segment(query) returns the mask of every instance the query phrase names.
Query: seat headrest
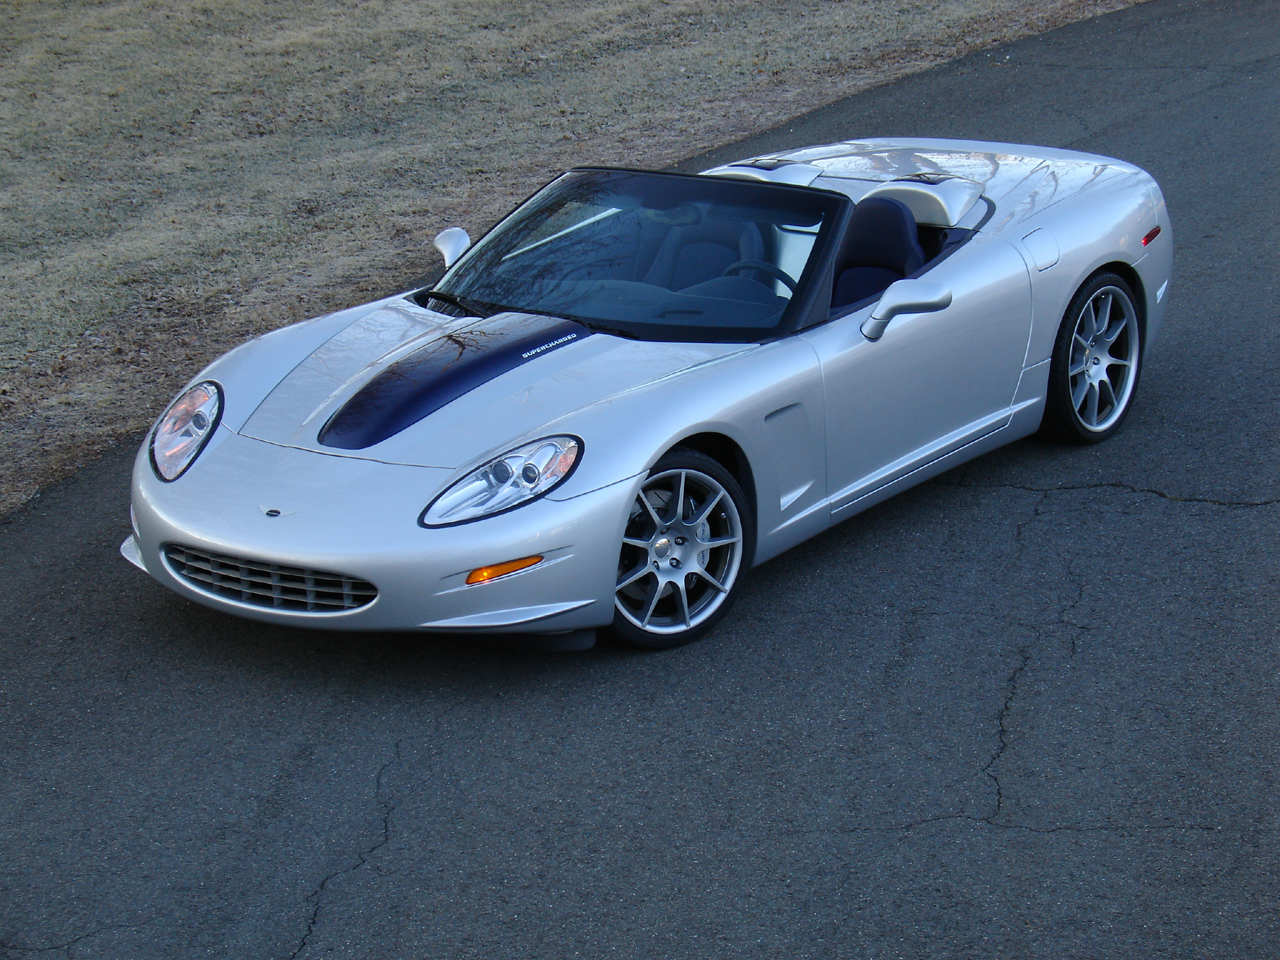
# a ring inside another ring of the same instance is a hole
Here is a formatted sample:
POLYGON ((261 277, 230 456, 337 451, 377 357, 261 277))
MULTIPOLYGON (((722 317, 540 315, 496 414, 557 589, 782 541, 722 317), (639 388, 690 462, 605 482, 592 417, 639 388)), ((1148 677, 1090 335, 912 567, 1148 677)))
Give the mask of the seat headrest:
POLYGON ((905 276, 923 266, 923 251, 919 245, 916 221, 907 204, 894 198, 884 197, 866 197, 854 207, 840 259, 841 270, 853 267, 875 267, 891 270, 905 276))

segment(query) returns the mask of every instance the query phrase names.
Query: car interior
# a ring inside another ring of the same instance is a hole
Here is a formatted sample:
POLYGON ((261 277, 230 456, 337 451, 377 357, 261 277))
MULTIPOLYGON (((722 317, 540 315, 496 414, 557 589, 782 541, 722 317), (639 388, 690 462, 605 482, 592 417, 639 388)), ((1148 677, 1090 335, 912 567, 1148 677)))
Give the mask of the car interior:
MULTIPOLYGON (((733 179, 681 178, 669 181, 654 175, 648 191, 631 192, 626 177, 645 183, 646 173, 585 171, 574 176, 588 182, 580 192, 572 179, 562 193, 551 188, 546 205, 535 208, 479 259, 467 258, 468 275, 449 290, 479 303, 518 308, 604 324, 624 323, 635 336, 677 337, 684 335, 752 339, 782 323, 820 237, 835 227, 833 200, 795 194, 785 200, 733 179)), ((980 197, 981 186, 964 182, 941 191, 935 183, 892 181, 875 185, 855 203, 835 257, 829 315, 840 315, 873 300, 895 281, 918 274, 974 233, 951 225, 980 197)))

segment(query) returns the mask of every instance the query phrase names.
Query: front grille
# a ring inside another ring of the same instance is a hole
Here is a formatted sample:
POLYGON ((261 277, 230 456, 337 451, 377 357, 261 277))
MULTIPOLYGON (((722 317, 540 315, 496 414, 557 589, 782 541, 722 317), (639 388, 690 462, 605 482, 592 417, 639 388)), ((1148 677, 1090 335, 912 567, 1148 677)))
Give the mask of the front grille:
POLYGON ((228 556, 175 544, 165 544, 164 555, 172 571, 198 590, 211 595, 261 607, 315 613, 324 613, 355 609, 371 603, 377 597, 377 588, 369 582, 340 574, 228 556))

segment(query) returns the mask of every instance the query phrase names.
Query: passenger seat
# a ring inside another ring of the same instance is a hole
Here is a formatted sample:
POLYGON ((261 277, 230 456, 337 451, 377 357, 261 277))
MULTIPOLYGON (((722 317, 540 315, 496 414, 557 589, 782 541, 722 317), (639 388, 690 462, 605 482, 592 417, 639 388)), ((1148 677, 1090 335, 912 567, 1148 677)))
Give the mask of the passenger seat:
POLYGON ((890 197, 869 197, 855 206, 836 264, 835 279, 831 308, 833 313, 880 293, 895 281, 905 278, 921 268, 926 261, 919 240, 915 218, 905 203, 890 197))

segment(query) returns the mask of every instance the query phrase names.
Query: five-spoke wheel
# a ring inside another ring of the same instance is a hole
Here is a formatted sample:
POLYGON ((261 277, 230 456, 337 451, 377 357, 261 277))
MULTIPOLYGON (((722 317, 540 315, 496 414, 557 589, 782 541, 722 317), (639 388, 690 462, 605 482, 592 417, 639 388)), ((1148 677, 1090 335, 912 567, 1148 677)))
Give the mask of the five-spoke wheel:
POLYGON ((1100 273, 1091 278, 1076 294, 1066 312, 1053 350, 1043 427, 1061 439, 1087 443, 1098 443, 1113 434, 1127 413, 1137 386, 1141 356, 1141 337, 1135 296, 1125 280, 1112 273, 1100 273))
POLYGON ((715 460, 695 451, 678 448, 663 456, 651 471, 631 507, 621 547, 615 593, 614 632, 626 642, 642 647, 665 648, 691 642, 711 627, 726 611, 752 551, 753 529, 744 494, 733 476, 715 460))

